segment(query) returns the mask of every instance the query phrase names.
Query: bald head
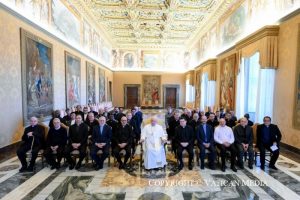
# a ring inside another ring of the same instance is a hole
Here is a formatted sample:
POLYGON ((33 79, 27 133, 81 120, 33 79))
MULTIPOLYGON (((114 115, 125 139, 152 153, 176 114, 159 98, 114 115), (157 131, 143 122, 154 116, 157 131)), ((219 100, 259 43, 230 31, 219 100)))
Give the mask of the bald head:
POLYGON ((127 124, 127 117, 123 116, 121 119, 121 123, 123 127, 124 126, 127 124))
POLYGON ((38 120, 37 117, 31 117, 30 120, 30 125, 32 126, 36 126, 38 124, 38 120))
POLYGON ((224 118, 220 118, 219 122, 220 126, 224 127, 226 124, 226 122, 224 118))

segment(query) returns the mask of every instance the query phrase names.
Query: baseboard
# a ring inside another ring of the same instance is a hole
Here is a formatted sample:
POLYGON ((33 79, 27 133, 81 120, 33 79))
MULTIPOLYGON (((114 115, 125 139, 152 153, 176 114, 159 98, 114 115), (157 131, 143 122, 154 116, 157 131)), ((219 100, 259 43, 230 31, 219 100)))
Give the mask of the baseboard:
POLYGON ((21 143, 21 141, 14 143, 4 147, 0 148, 0 162, 2 162, 11 158, 15 156, 16 154, 16 152, 19 147, 21 143))
POLYGON ((300 149, 298 148, 285 143, 282 143, 281 141, 280 146, 286 149, 299 155, 300 155, 300 149))

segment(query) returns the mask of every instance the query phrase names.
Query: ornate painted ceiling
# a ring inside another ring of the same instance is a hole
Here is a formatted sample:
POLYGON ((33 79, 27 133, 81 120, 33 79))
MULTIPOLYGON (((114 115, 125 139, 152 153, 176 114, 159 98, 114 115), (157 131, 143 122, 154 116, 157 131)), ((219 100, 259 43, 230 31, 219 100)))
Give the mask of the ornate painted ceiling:
POLYGON ((220 9, 224 11, 224 4, 228 5, 233 0, 76 0, 71 2, 80 10, 89 14, 102 29, 106 32, 117 48, 173 48, 186 47, 186 45, 204 26, 207 21, 215 16, 220 9))

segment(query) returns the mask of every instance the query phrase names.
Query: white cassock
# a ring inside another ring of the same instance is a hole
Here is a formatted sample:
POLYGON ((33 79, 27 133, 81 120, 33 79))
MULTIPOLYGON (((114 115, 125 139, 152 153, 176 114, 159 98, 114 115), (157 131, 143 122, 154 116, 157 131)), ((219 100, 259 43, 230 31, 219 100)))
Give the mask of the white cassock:
POLYGON ((162 139, 167 140, 167 136, 164 131, 162 127, 163 126, 158 125, 152 126, 150 123, 143 128, 141 135, 141 139, 144 140, 143 146, 144 152, 144 156, 143 154, 144 160, 144 165, 146 169, 150 169, 162 167, 167 164, 164 146, 162 139))

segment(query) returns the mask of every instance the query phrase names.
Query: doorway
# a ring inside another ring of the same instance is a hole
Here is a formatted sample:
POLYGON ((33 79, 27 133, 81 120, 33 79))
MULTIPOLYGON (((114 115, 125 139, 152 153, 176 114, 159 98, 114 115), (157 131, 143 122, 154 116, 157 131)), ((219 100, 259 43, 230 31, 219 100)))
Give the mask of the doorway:
POLYGON ((140 103, 140 85, 136 84, 132 84, 130 85, 124 85, 124 107, 130 109, 135 106, 138 106, 140 103))
POLYGON ((178 85, 163 85, 164 95, 164 108, 171 106, 173 108, 178 108, 179 104, 179 94, 180 86, 178 85))

